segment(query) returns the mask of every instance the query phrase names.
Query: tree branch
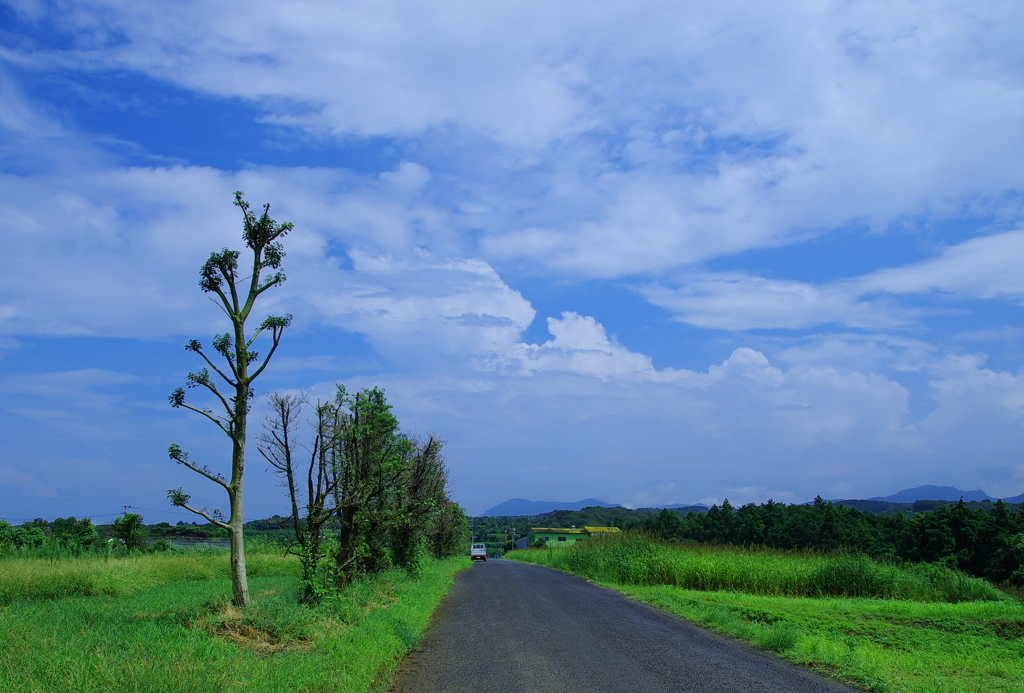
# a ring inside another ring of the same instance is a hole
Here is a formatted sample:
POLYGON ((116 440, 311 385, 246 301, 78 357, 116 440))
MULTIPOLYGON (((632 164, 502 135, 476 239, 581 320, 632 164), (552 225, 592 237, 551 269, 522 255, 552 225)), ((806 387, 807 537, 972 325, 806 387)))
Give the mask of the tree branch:
POLYGON ((263 324, 254 331, 245 345, 247 351, 252 345, 257 337, 267 328, 267 324, 263 324))
MULTIPOLYGON (((179 406, 201 414, 210 420, 222 430, 228 436, 233 437, 233 432, 228 429, 220 419, 208 411, 194 407, 186 403, 182 402, 179 406)), ((232 410, 228 409, 229 413, 232 410)))
POLYGON ((232 306, 228 298, 219 285, 215 285, 211 288, 219 297, 222 303, 221 307, 229 318, 232 316, 232 306))
POLYGON ((274 338, 272 346, 264 361, 250 377, 250 380, 253 380, 259 376, 266 367, 279 345, 281 338, 282 327, 280 332, 278 328, 274 328, 274 338))
MULTIPOLYGON (((237 383, 223 373, 205 353, 201 348, 193 351, 199 354, 214 371, 224 380, 233 387, 237 387, 237 383)), ((228 362, 231 367, 236 378, 237 376, 233 363, 229 360, 228 362)))
POLYGON ((232 409, 228 400, 224 395, 217 390, 215 384, 208 381, 198 382, 197 384, 201 385, 216 395, 224 407, 229 417, 231 417, 232 409))
POLYGON ((272 287, 280 285, 283 281, 283 277, 278 274, 273 277, 272 279, 262 286, 255 290, 257 296, 261 294, 265 291, 272 287))
MULTIPOLYGON (((168 450, 170 458, 183 465, 197 473, 222 486, 230 495, 231 491, 231 486, 221 475, 213 471, 207 466, 200 466, 192 462, 189 458, 189 453, 184 451, 176 444, 172 444, 168 450)), ((172 501, 176 506, 188 501, 188 497, 182 494, 180 490, 177 494, 172 496, 172 501)))
POLYGON ((181 507, 193 513, 203 517, 213 524, 222 528, 230 530, 230 525, 213 517, 203 510, 193 508, 187 504, 183 503, 176 507, 181 507))

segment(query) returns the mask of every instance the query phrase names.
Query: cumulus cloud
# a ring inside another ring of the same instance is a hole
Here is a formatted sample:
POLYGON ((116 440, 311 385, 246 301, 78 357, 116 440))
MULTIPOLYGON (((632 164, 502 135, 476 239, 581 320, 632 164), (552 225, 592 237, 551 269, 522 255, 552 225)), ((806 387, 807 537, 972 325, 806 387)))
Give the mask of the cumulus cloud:
POLYGON ((548 329, 553 338, 541 345, 519 344, 514 355, 522 373, 531 374, 547 371, 561 371, 597 377, 603 379, 641 377, 648 379, 659 377, 649 356, 632 352, 608 337, 606 329, 592 317, 579 315, 573 312, 564 312, 561 319, 548 317, 547 321, 548 329))
POLYGON ((510 349, 520 334, 533 321, 535 310, 521 295, 506 285, 488 264, 480 260, 435 258, 425 254, 416 254, 403 258, 375 256, 352 252, 352 270, 341 270, 324 265, 307 274, 293 289, 295 297, 312 305, 321 320, 364 334, 382 353, 407 360, 456 356, 489 359, 510 349))
MULTIPOLYGON (((735 503, 773 498, 800 502, 854 480, 853 493, 868 493, 866 478, 884 477, 894 461, 923 443, 908 413, 909 391, 882 373, 844 372, 828 366, 781 366, 756 349, 742 347, 703 371, 646 369, 647 356, 630 352, 608 339, 602 325, 584 316, 566 314, 550 321, 554 338, 542 345, 521 345, 522 368, 516 372, 438 373, 434 377, 386 378, 383 382, 400 415, 418 421, 423 428, 448 431, 453 479, 472 510, 480 511, 504 497, 530 494, 542 478, 545 487, 565 487, 608 500, 638 504, 691 502, 724 490, 735 503), (495 488, 493 469, 533 470, 501 479, 495 488)), ((956 423, 961 432, 969 425, 966 420, 956 423)))

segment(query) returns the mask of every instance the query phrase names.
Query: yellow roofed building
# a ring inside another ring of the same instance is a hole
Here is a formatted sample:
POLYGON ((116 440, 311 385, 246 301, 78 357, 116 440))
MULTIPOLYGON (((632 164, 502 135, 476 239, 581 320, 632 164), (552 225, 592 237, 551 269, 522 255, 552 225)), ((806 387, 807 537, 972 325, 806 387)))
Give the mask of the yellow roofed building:
POLYGON ((617 527, 584 526, 580 528, 546 528, 540 527, 530 528, 528 535, 528 546, 546 546, 551 547, 568 546, 582 541, 591 536, 613 533, 618 533, 622 530, 617 527))

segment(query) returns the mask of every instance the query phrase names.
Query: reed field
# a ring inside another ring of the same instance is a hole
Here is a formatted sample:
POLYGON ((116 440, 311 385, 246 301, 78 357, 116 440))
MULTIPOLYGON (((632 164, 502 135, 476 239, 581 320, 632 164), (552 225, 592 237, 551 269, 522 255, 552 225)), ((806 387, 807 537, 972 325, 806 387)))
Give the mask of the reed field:
POLYGON ((703 591, 733 590, 754 594, 801 597, 863 597, 925 601, 997 601, 1009 598, 986 581, 935 565, 884 565, 864 556, 828 555, 804 552, 769 550, 750 550, 720 545, 668 544, 635 533, 594 538, 571 547, 550 549, 531 549, 515 552, 514 558, 563 570, 597 581, 638 585, 667 585, 703 591))
POLYGON ((398 568, 358 581, 313 609, 298 603, 298 563, 293 557, 258 552, 247 555, 252 605, 242 613, 231 606, 227 552, 156 553, 119 558, 87 557, 60 559, 0 558, 0 690, 13 693, 92 691, 114 692, 313 691, 363 692, 384 686, 402 657, 416 644, 457 571, 469 563, 465 557, 427 561, 418 577, 398 568))
POLYGON ((520 549, 505 556, 574 573, 668 612, 873 692, 952 693, 1024 692, 1024 605, 985 581, 934 565, 895 566, 878 563, 864 557, 663 543, 637 534, 598 538, 563 549, 520 549))

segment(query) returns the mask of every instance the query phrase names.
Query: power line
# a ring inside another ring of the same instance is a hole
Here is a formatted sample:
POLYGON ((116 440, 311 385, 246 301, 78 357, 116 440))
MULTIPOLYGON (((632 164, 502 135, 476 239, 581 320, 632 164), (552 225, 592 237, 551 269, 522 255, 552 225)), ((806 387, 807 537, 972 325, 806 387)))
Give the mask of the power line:
MULTIPOLYGON (((194 516, 190 513, 187 513, 145 508, 128 504, 123 504, 121 512, 96 514, 92 513, 83 514, 80 519, 106 518, 122 516, 130 510, 142 510, 147 512, 151 512, 189 517, 194 516)), ((30 522, 40 518, 5 518, 0 515, 0 519, 4 519, 14 525, 30 522)), ((51 522, 55 518, 42 518, 51 522)))

